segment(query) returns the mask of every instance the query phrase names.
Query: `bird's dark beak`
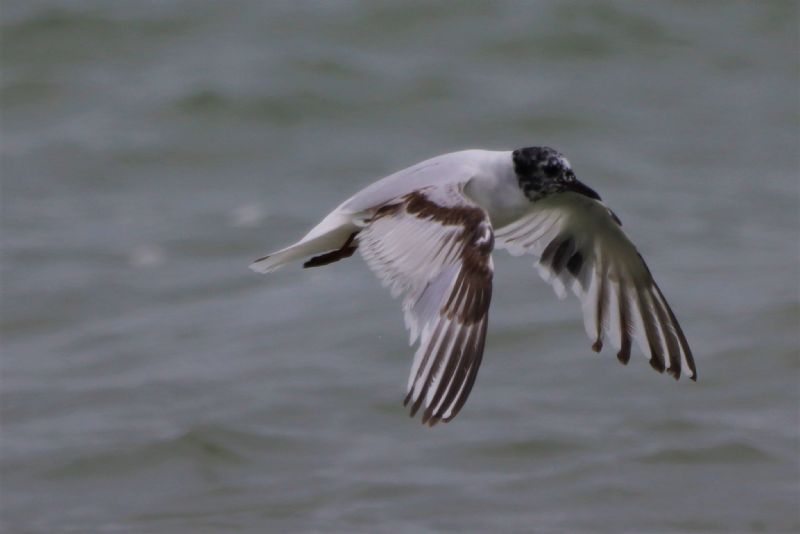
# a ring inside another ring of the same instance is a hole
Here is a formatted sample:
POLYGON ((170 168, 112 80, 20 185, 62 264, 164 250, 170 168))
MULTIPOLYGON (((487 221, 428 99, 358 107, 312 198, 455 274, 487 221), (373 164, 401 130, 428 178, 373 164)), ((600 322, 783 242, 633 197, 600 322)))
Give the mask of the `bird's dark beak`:
POLYGON ((599 201, 602 200, 598 193, 578 180, 574 179, 564 184, 564 191, 569 191, 577 193, 599 201))

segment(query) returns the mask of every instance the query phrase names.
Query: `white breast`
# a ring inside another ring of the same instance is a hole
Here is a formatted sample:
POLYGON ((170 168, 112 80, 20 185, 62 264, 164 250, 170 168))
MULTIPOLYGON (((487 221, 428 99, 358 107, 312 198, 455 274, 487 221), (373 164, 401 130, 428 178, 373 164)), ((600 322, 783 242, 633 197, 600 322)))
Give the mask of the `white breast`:
POLYGON ((510 151, 501 152, 487 152, 481 166, 476 174, 467 184, 464 191, 474 202, 488 212, 493 228, 500 228, 518 219, 531 208, 531 203, 519 187, 517 177, 514 171, 510 151))

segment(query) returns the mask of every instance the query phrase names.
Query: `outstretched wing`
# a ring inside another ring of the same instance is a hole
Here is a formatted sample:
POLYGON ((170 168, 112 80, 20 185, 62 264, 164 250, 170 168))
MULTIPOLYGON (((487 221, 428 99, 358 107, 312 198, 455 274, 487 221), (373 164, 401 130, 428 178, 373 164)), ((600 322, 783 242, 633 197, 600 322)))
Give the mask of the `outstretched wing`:
POLYGON ((396 296, 402 294, 406 328, 410 330, 410 342, 421 341, 413 359, 404 405, 410 404, 413 417, 424 403, 423 422, 432 426, 439 421, 448 421, 455 417, 465 402, 473 385, 482 359, 492 288, 493 266, 491 256, 494 240, 487 213, 463 196, 460 185, 451 185, 423 188, 390 201, 372 212, 358 235, 358 248, 371 269, 396 296))
POLYGON ((614 214, 600 202, 574 192, 564 192, 552 195, 536 202, 526 216, 496 231, 497 246, 508 250, 512 255, 533 254, 539 258, 538 269, 543 278, 552 284, 559 297, 563 299, 569 287, 581 301, 585 327, 588 336, 595 341, 591 347, 598 353, 605 338, 618 350, 617 358, 624 364, 628 363, 633 339, 658 372, 666 371, 677 380, 683 372, 696 381, 697 375, 693 356, 679 323, 641 256, 621 228, 621 224, 614 214))

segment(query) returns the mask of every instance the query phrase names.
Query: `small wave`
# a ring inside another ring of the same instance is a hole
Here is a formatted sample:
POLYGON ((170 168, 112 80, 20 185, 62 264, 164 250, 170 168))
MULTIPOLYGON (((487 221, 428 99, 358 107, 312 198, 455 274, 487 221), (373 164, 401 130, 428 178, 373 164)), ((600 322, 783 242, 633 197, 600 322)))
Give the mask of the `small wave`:
POLYGON ((569 441, 554 439, 529 439, 515 441, 486 443, 478 445, 472 448, 472 451, 482 456, 486 456, 498 458, 536 457, 553 456, 580 450, 582 447, 577 443, 569 441))
POLYGON ((133 249, 130 255, 129 262, 132 266, 141 268, 158 266, 164 263, 165 259, 165 251, 160 247, 149 245, 143 245, 133 249))
POLYGON ((170 109, 182 115, 216 117, 229 115, 234 118, 266 121, 285 126, 295 125, 304 121, 307 117, 324 118, 339 116, 354 109, 354 105, 323 95, 305 92, 280 95, 230 95, 216 90, 200 89, 180 97, 172 102, 170 109))
POLYGON ((254 451, 278 448, 297 448, 292 439, 276 436, 264 436, 216 426, 203 426, 190 429, 170 439, 149 442, 136 447, 111 451, 75 459, 60 467, 53 469, 46 474, 53 478, 64 478, 92 476, 113 477, 154 467, 178 460, 199 462, 205 464, 239 464, 248 462, 248 451, 254 451))
POLYGON ((151 12, 148 16, 141 16, 118 14, 98 14, 93 12, 69 9, 45 9, 29 15, 16 17, 16 20, 6 22, 3 29, 7 32, 6 37, 12 39, 33 37, 40 38, 44 35, 51 35, 55 32, 85 32, 98 35, 110 35, 123 29, 143 31, 151 34, 172 35, 186 25, 185 21, 176 17, 154 17, 151 12))
POLYGON ((706 447, 692 448, 679 448, 664 450, 649 454, 641 459, 646 463, 712 464, 764 462, 776 461, 776 458, 760 449, 749 444, 738 442, 729 442, 706 447))
POLYGON ((244 228, 256 227, 266 218, 267 214, 266 209, 262 206, 255 204, 244 204, 235 208, 230 214, 231 225, 235 227, 244 228))
POLYGON ((662 432, 669 434, 682 433, 687 433, 701 430, 705 427, 697 422, 685 419, 677 418, 662 419, 664 420, 637 422, 632 422, 631 424, 641 425, 642 428, 649 431, 662 432))

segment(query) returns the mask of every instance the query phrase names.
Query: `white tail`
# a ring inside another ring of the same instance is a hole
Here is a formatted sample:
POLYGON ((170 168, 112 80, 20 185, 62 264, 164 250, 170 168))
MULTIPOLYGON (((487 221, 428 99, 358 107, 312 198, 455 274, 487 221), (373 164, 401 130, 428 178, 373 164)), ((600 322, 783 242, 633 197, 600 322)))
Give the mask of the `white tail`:
POLYGON ((253 270, 260 273, 269 273, 293 261, 337 250, 350 245, 353 234, 358 232, 359 228, 353 223, 352 217, 335 210, 316 226, 300 241, 290 246, 262 257, 253 262, 249 267, 253 270))

